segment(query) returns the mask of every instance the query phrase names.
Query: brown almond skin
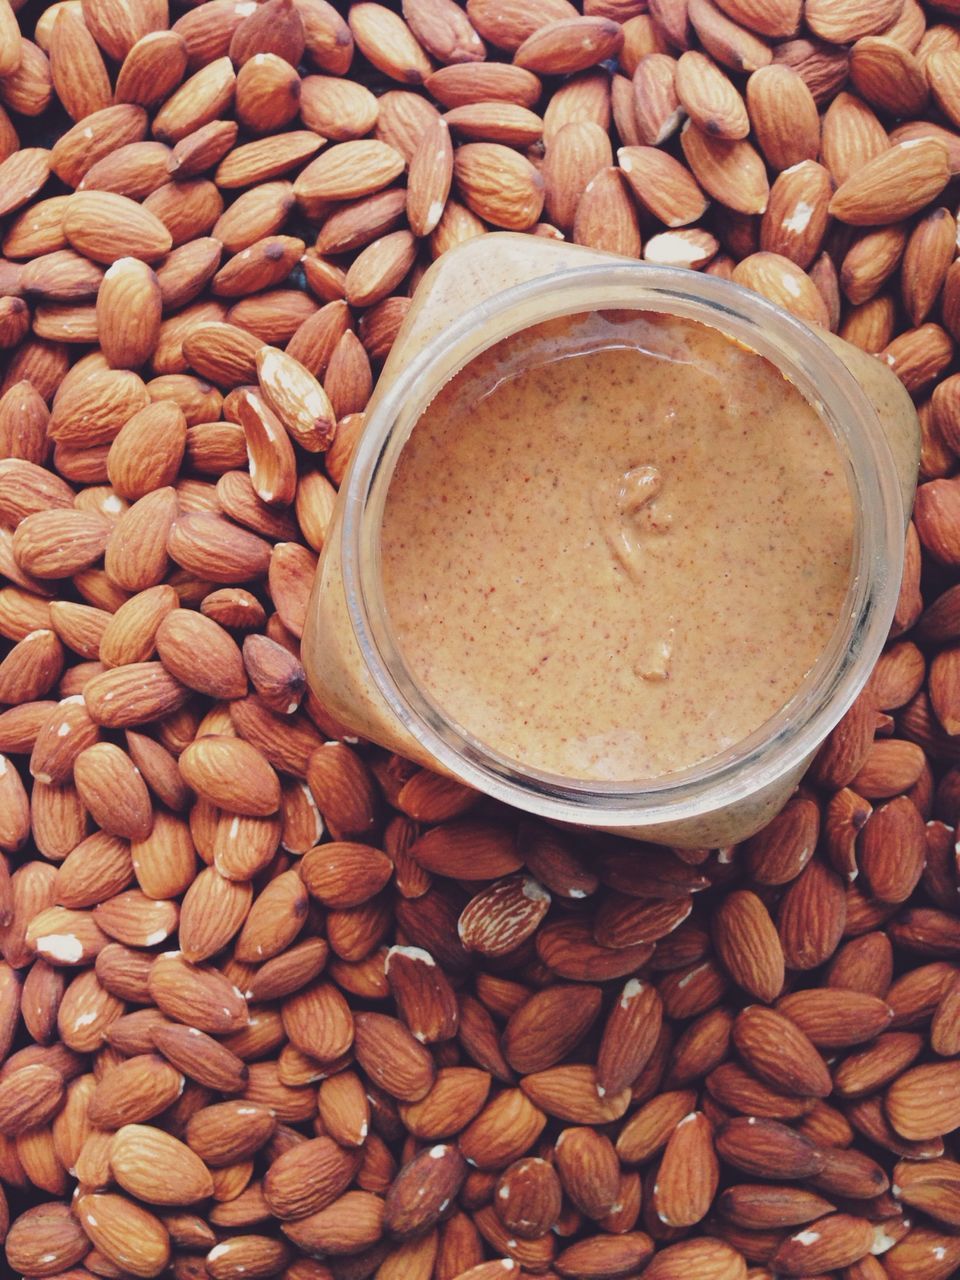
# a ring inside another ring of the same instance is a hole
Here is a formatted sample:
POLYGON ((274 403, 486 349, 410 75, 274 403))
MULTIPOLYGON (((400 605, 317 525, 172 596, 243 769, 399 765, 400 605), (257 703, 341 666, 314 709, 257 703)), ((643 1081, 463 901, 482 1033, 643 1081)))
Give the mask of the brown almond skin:
POLYGON ((280 1219, 299 1218, 323 1209, 333 1202, 348 1187, 357 1167, 357 1156, 340 1148, 329 1137, 319 1137, 295 1145, 276 1159, 271 1165, 264 1180, 263 1193, 270 1208, 280 1219))
POLYGON ((733 1118, 719 1129, 716 1139, 716 1148, 720 1158, 743 1172, 766 1179, 789 1180, 813 1176, 824 1167, 823 1153, 810 1141, 777 1121, 748 1118, 733 1118))
POLYGON ((751 995, 766 1003, 773 1001, 782 989, 784 978, 784 960, 782 948, 774 924, 761 900, 748 890, 738 890, 728 894, 714 918, 713 936, 720 956, 734 980, 751 995))
POLYGON ((832 1085, 827 1067, 806 1035, 787 1018, 773 1010, 753 1006, 741 1012, 733 1026, 733 1040, 746 1064, 772 1086, 786 1092, 800 1095, 825 1097, 830 1093, 832 1085))

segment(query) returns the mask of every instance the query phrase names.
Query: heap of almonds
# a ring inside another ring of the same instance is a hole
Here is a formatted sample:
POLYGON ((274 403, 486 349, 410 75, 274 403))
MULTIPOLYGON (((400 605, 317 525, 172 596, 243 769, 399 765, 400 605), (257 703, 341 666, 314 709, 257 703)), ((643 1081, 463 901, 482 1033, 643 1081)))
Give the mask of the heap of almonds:
POLYGON ((70 0, 45 6, 0 0, 0 340, 5 364, 0 411, 0 1219, 10 1274, 80 1280, 172 1275, 179 1280, 490 1280, 507 1274, 590 1280, 948 1279, 960 1264, 960 906, 955 845, 960 796, 960 377, 950 372, 960 331, 960 265, 951 178, 960 172, 960 2, 906 0, 583 0, 404 0, 402 12, 363 0, 343 15, 324 0, 211 0, 169 15, 166 0, 70 0), (371 389, 424 268, 447 248, 502 227, 730 276, 890 362, 917 399, 924 432, 922 477, 893 637, 865 692, 829 739, 785 813, 741 847, 679 852, 552 830, 349 736, 306 688, 298 648, 314 567, 371 389))

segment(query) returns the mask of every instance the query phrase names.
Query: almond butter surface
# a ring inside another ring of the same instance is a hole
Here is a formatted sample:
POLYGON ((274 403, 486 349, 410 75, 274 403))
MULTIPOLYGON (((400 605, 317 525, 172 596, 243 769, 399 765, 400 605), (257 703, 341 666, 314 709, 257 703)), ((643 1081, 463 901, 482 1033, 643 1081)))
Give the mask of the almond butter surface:
POLYGON ((746 737, 788 701, 822 651, 840 613, 850 574, 851 506, 838 451, 815 412, 771 365, 701 325, 661 315, 601 313, 538 325, 491 347, 448 383, 422 415, 402 454, 388 494, 381 536, 385 600, 400 647, 418 681, 453 720, 500 753, 546 773, 608 782, 660 777, 712 756, 746 737))
POLYGON ((960 30, 955 4, 896 0, 426 0, 203 0, 0 0, 0 1234, 10 1275, 72 1279, 170 1276, 177 1280, 482 1280, 509 1275, 582 1280, 950 1279, 960 1266, 960 1016, 956 828, 960 811, 960 412, 954 352, 960 333, 956 174, 960 173, 960 30), (310 587, 367 403, 425 269, 449 249, 504 228, 734 278, 892 367, 917 403, 923 431, 921 477, 895 625, 879 666, 781 815, 741 846, 680 851, 566 832, 524 818, 353 735, 307 687, 300 652, 310 587))

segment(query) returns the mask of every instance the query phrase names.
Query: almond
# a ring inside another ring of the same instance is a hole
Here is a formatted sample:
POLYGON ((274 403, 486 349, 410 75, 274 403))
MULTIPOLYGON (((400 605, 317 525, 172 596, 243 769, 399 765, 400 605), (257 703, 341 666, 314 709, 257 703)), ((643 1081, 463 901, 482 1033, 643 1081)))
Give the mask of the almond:
POLYGON ((545 1114, 518 1090, 510 1089, 503 1091, 485 1107, 460 1135, 458 1145, 463 1156, 471 1164, 483 1170, 502 1168, 528 1151, 536 1141, 546 1124, 545 1114))
POLYGON ((149 992, 155 1003, 171 1018, 212 1034, 226 1034, 246 1025, 247 1019, 246 1001, 234 986, 218 971, 200 966, 192 966, 175 954, 167 954, 155 961, 149 973, 149 992))
POLYGON ((390 1188, 384 1203, 384 1225, 396 1238, 405 1239, 424 1233, 436 1223, 449 1203, 457 1194, 467 1174, 466 1162, 455 1146, 438 1144, 422 1151, 402 1168, 390 1188))
MULTIPOLYGON (((573 1046, 580 1040, 598 1015, 600 1007, 600 992, 598 988, 581 984, 573 985, 557 984, 533 995, 511 1015, 504 1030, 503 1050, 507 1060, 514 1069, 524 1074, 549 1067, 562 1060, 573 1046)), ((611 1048, 627 1052, 626 1056, 632 1058, 637 1046, 618 1041, 611 1048)), ((605 1063, 605 1070, 609 1072, 612 1066, 605 1063)))
POLYGON ((625 257, 638 257, 641 250, 640 229, 635 206, 626 189, 622 173, 618 168, 611 166, 599 171, 588 183, 578 202, 573 227, 573 242, 625 257))
POLYGON ((365 1, 352 6, 349 15, 350 29, 360 50, 375 67, 394 80, 412 84, 421 83, 432 70, 432 64, 410 29, 400 16, 382 6, 365 1))
POLYGON ((788 1180, 813 1176, 819 1172, 824 1163, 823 1153, 808 1139, 775 1120, 736 1117, 722 1125, 716 1136, 716 1150, 721 1159, 748 1174, 773 1180, 788 1180))
POLYGON ((256 749, 240 739, 212 735, 190 744, 180 757, 180 768, 186 782, 212 802, 232 812, 257 816, 267 816, 277 810, 280 798, 279 784, 272 768, 256 749))
POLYGON ((166 1267, 170 1254, 169 1235, 159 1219, 126 1197, 114 1194, 84 1194, 78 1199, 76 1208, 79 1221, 95 1247, 117 1267, 139 1277, 158 1276, 166 1267))
POLYGON ((59 1108, 63 1097, 63 1079, 53 1068, 37 1063, 11 1072, 0 1084, 0 1133, 14 1136, 49 1120, 59 1108))
POLYGON ((818 1047, 834 1048, 869 1040, 889 1027, 893 1012, 885 1001, 867 993, 830 989, 809 989, 783 997, 777 1007, 818 1047))
POLYGON ((152 1204, 183 1205, 207 1198, 212 1193, 213 1183, 208 1171, 201 1161, 186 1145, 159 1129, 130 1123, 114 1134, 110 1149, 110 1166, 114 1177, 125 1190, 139 1199, 152 1204))
POLYGON ((179 85, 187 66, 187 46, 181 35, 172 31, 151 31, 141 36, 126 53, 118 73, 115 88, 115 97, 118 103, 152 106, 166 98, 179 85))
POLYGON ((443 828, 436 828, 422 836, 410 849, 412 855, 425 869, 469 879, 492 879, 519 870, 521 863, 512 834, 505 828, 461 819, 443 828))
POLYGON ((762 162, 750 143, 743 140, 731 141, 712 139, 689 120, 681 132, 681 142, 685 158, 694 176, 705 191, 727 207, 746 214, 762 213, 766 207, 769 194, 769 186, 762 162))
POLYGON ((872 35, 881 31, 897 19, 901 7, 892 0, 860 0, 855 6, 845 6, 834 0, 814 0, 805 8, 805 20, 813 32, 822 39, 839 44, 851 43, 863 36, 872 35))
POLYGON ((665 153, 652 147, 624 147, 618 153, 618 162, 637 198, 661 221, 670 227, 684 226, 701 218, 708 202, 696 182, 684 166, 665 153))
POLYGON ((733 1025, 733 1040, 746 1065, 776 1090, 801 1096, 827 1097, 831 1090, 832 1084, 825 1064, 806 1035, 786 1018, 775 1011, 754 1006, 741 1012, 733 1025))
POLYGON ((846 920, 846 904, 840 879, 818 860, 812 860, 790 887, 779 904, 777 923, 787 968, 807 969, 821 963, 832 955, 838 945, 846 920))
POLYGON ((87 747, 79 753, 74 763, 74 780, 83 803, 103 829, 113 834, 131 839, 143 839, 149 834, 153 820, 152 807, 147 789, 138 770, 124 751, 112 743, 102 742, 87 747))
POLYGON ((344 142, 331 147, 302 171, 294 184, 294 193, 298 200, 336 199, 341 200, 367 195, 386 187, 404 168, 404 159, 394 148, 383 142, 370 139, 344 142))
POLYGON ((854 173, 887 149, 890 144, 883 126, 869 107, 854 95, 842 91, 834 99, 823 116, 822 137, 822 159, 837 184, 842 184, 854 173))
POLYGON ((528 36, 514 52, 515 65, 540 74, 552 75, 569 74, 584 70, 618 54, 623 44, 623 32, 620 24, 607 18, 586 16, 581 18, 565 18, 544 24, 528 36))
POLYGON ((269 562, 269 547, 263 540, 214 514, 200 512, 179 517, 172 526, 167 542, 170 556, 183 568, 209 581, 230 582, 240 581, 259 576, 266 572, 269 562))
POLYGON ((620 1117, 625 1113, 629 1100, 629 1092, 626 1088, 610 1095, 601 1096, 597 1088, 596 1070, 588 1064, 569 1064, 551 1068, 526 1076, 521 1083, 522 1090, 533 1103, 552 1116, 578 1124, 601 1124, 620 1117))
POLYGON ((889 1087, 885 1097, 885 1109, 891 1123, 899 1134, 911 1141, 937 1137, 956 1128, 960 1121, 957 1110, 960 1079, 953 1063, 936 1063, 911 1068, 889 1087))
POLYGON ((642 1232, 632 1232, 614 1236, 606 1235, 587 1237, 565 1248, 558 1256, 555 1264, 561 1275, 568 1277, 593 1273, 597 1275, 628 1275, 637 1268, 643 1268, 653 1253, 653 1241, 642 1232))
POLYGON ((517 1237, 535 1239, 545 1235, 558 1220, 562 1201, 562 1192, 556 1172, 546 1160, 526 1156, 506 1168, 498 1180, 493 1203, 503 1225, 517 1237))
POLYGON ((800 22, 801 9, 796 0, 776 0, 775 4, 767 0, 721 0, 720 8, 735 21, 764 36, 771 37, 783 37, 795 34, 800 22))
MULTIPOLYGON (((441 1068, 437 1074, 434 1084, 424 1098, 417 1102, 400 1104, 400 1113, 409 1130, 419 1138, 426 1140, 450 1137, 464 1129, 483 1108, 490 1088, 490 1076, 485 1072, 471 1067, 441 1068)), ((321 1096, 321 1113, 323 1100, 321 1096)))
POLYGON ((576 16, 576 9, 566 0, 536 0, 531 4, 515 0, 504 3, 499 0, 468 0, 467 13, 472 24, 482 37, 498 47, 514 52, 526 38, 548 23, 576 16))
POLYGON ((172 246, 172 238, 160 220, 146 209, 125 196, 103 191, 86 191, 72 196, 64 214, 63 230, 71 245, 79 252, 95 261, 111 264, 125 257, 151 262, 163 256, 172 246))
POLYGON ((470 143, 458 148, 454 155, 454 179, 467 206, 482 218, 508 230, 525 230, 538 220, 544 203, 543 178, 526 159, 510 148, 498 143, 470 143))
POLYGON ((904 257, 902 284, 904 301, 914 326, 919 326, 926 319, 934 304, 950 264, 956 240, 956 222, 948 210, 940 207, 924 218, 910 235, 904 257))
POLYGON ((809 270, 821 247, 828 223, 828 209, 832 188, 830 176, 826 169, 811 160, 804 160, 780 174, 771 187, 770 200, 761 220, 760 249, 787 257, 803 270, 809 270))
POLYGON ((337 1200, 350 1184, 357 1167, 357 1155, 341 1148, 328 1137, 319 1137, 296 1145, 272 1162, 264 1180, 263 1193, 269 1207, 280 1219, 299 1219, 322 1210, 337 1200))
POLYGON ((926 105, 929 93, 926 77, 918 60, 898 42, 881 36, 860 39, 850 54, 850 77, 855 88, 866 101, 879 110, 895 114, 913 115, 921 113, 926 105))
POLYGON ((841 221, 854 225, 867 226, 890 222, 908 216, 936 197, 946 184, 949 176, 944 147, 934 140, 919 139, 911 142, 902 142, 879 154, 841 184, 830 203, 830 213, 841 221))
POLYGON ((226 1093, 241 1092, 246 1085, 247 1069, 241 1060, 217 1040, 193 1027, 179 1026, 173 1023, 163 1022, 151 1027, 150 1033, 154 1046, 160 1054, 188 1077, 200 1084, 226 1093))
POLYGON ((794 263, 782 255, 765 251, 747 256, 735 267, 731 277, 734 281, 761 294, 809 323, 827 326, 829 321, 826 304, 811 278, 794 263))
POLYGON ((710 135, 734 140, 746 137, 750 128, 746 105, 732 83, 709 57, 694 51, 687 51, 681 55, 676 68, 675 84, 679 102, 691 120, 710 135))
POLYGON ((99 1081, 90 1101, 88 1115, 89 1122, 103 1128, 118 1129, 127 1124, 136 1124, 159 1114, 179 1096, 183 1086, 183 1078, 175 1068, 158 1056, 151 1054, 145 1054, 126 1059, 110 1069, 99 1081))
POLYGON ((192 610, 175 609, 165 614, 155 632, 156 649, 165 668, 185 685, 216 698, 229 699, 246 695, 247 685, 240 650, 225 630, 210 619, 192 610), (202 662, 197 661, 202 653, 202 662))
POLYGON ((691 1226, 702 1220, 714 1198, 719 1180, 719 1167, 712 1140, 712 1125, 702 1112, 692 1112, 681 1120, 668 1141, 658 1172, 654 1192, 655 1209, 661 1222, 672 1227, 691 1226))
POLYGON ((309 1253, 320 1253, 337 1255, 357 1253, 375 1244, 380 1238, 383 1229, 384 1203, 380 1197, 372 1193, 361 1191, 349 1191, 329 1206, 306 1217, 283 1225, 283 1231, 294 1244, 309 1253))
POLYGON ((714 938, 719 956, 736 983, 754 997, 768 1003, 772 1002, 781 991, 784 980, 784 957, 775 926, 760 898, 748 890, 736 890, 728 895, 714 918, 714 938))
POLYGON ((693 0, 688 7, 689 21, 707 52, 721 65, 733 71, 752 72, 769 64, 772 59, 772 52, 767 42, 759 38, 737 21, 731 20, 722 9, 713 5, 710 0, 693 0))
POLYGON ((11 1225, 5 1243, 7 1261, 11 1267, 28 1274, 56 1274, 52 1269, 64 1270, 80 1263, 90 1249, 90 1241, 68 1206, 52 1202, 46 1202, 23 1211, 11 1225))
POLYGON ((458 932, 463 943, 470 950, 476 950, 488 955, 498 955, 506 953, 517 947, 534 932, 550 906, 550 895, 531 877, 501 880, 472 899, 462 913, 458 922, 458 932))
POLYGON ((755 1230, 786 1227, 809 1222, 830 1211, 831 1204, 813 1192, 798 1188, 744 1184, 732 1186, 722 1193, 719 1200, 721 1212, 738 1226, 755 1230))
POLYGON ((68 9, 59 12, 51 34, 49 47, 50 73, 57 96, 68 114, 78 122, 94 112, 110 105, 111 99, 110 81, 99 49, 82 18, 68 9))
POLYGON ((658 1253, 647 1268, 648 1280, 680 1280, 692 1273, 708 1277, 712 1280, 740 1280, 745 1270, 744 1258, 734 1247, 720 1239, 708 1237, 690 1239, 669 1245, 658 1253))
POLYGON ((358 1015, 355 1019, 355 1052, 359 1063, 373 1080, 394 1097, 406 1102, 416 1102, 425 1096, 434 1082, 435 1070, 432 1059, 429 1054, 400 1022, 385 1015, 371 1013, 358 1015))

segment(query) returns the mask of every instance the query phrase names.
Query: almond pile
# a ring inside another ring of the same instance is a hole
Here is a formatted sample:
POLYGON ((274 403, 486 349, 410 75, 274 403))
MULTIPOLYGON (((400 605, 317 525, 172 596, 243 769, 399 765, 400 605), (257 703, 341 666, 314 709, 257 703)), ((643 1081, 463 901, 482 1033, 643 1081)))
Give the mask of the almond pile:
POLYGON ((209 0, 170 14, 165 0, 69 0, 45 6, 0 0, 0 637, 0 1225, 11 1275, 81 1280, 170 1275, 181 1280, 494 1280, 507 1274, 587 1280, 949 1279, 960 1264, 960 911, 955 833, 960 806, 960 374, 951 374, 960 324, 955 175, 960 173, 960 3, 948 0, 594 0, 413 0, 334 7, 322 0, 209 0), (371 389, 426 265, 449 247, 502 227, 729 276, 889 362, 917 398, 924 432, 922 476, 894 634, 870 681, 781 816, 743 846, 689 852, 559 833, 349 736, 306 688, 298 644, 317 558, 371 389))

